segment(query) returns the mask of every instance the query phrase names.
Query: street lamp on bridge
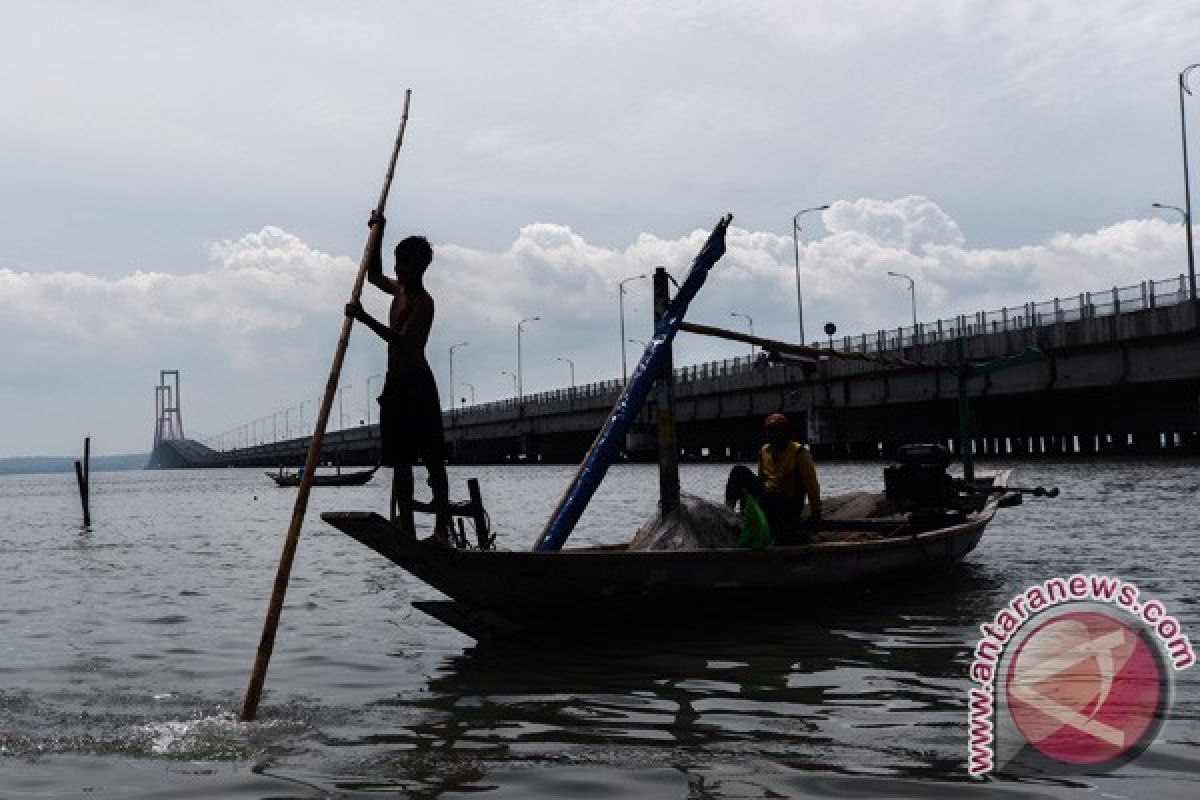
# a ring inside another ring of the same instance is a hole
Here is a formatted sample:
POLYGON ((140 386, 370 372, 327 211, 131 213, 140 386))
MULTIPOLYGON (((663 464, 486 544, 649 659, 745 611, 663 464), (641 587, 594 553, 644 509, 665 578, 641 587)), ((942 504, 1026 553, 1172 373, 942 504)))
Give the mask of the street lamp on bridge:
POLYGON ((513 373, 509 371, 505 370, 501 370, 500 373, 508 376, 513 380, 513 384, 514 398, 518 392, 518 380, 517 376, 513 373))
MULTIPOLYGON (((753 319, 750 315, 738 312, 731 311, 729 316, 734 317, 742 318, 746 320, 748 324, 750 335, 754 337, 754 324, 753 319)), ((755 346, 751 342, 750 353, 751 360, 753 360, 755 353, 755 346)))
POLYGON ((524 396, 523 389, 522 348, 522 333, 523 325, 528 322, 540 320, 540 315, 520 320, 517 324, 517 386, 516 393, 519 400, 523 400, 524 396))
POLYGON ((619 292, 620 329, 622 364, 622 385, 624 386, 627 382, 627 368, 625 326, 623 299, 625 291, 625 284, 633 281, 648 278, 647 274, 640 274, 623 279, 618 283, 619 292))
POLYGON ((826 210, 830 207, 829 203, 820 206, 801 210, 793 216, 793 234, 795 261, 795 275, 796 281, 797 303, 800 344, 805 344, 805 335, 804 331, 802 299, 800 277, 798 235, 800 230, 799 221, 800 216, 807 213, 826 210))
POLYGON ((343 403, 343 393, 345 389, 352 388, 352 384, 346 384, 339 387, 337 391, 339 420, 339 430, 344 430, 343 403))
MULTIPOLYGON (((1171 205, 1156 202, 1151 205, 1157 208, 1171 210, 1178 212, 1181 216, 1183 226, 1188 233, 1186 237, 1188 254, 1189 270, 1189 278, 1192 278, 1192 259, 1190 235, 1191 227, 1190 216, 1186 209, 1171 205)), ((1191 293, 1191 287, 1189 287, 1189 296, 1193 296, 1191 293)))
MULTIPOLYGON (((473 407, 475 404, 475 386, 471 383, 465 382, 461 382, 460 385, 461 386, 469 388, 470 392, 471 404, 473 407)), ((463 400, 464 404, 466 399, 464 396, 463 400)))
POLYGON ((1195 69, 1200 67, 1200 63, 1190 65, 1181 71, 1178 78, 1183 166, 1185 197, 1185 210, 1184 214, 1188 261, 1189 289, 1189 296, 1194 302, 1197 298, 1197 291, 1191 218, 1190 187, 1187 144, 1185 107, 1185 95, 1193 94, 1188 85, 1188 76, 1195 69))
POLYGON ((914 337, 916 336, 917 320, 917 316, 915 300, 915 280, 908 274, 892 271, 888 271, 887 275, 904 279, 908 282, 910 291, 914 337))
POLYGON ((570 372, 570 386, 573 393, 575 386, 575 378, 574 371, 575 365, 573 360, 563 357, 556 357, 556 360, 562 361, 568 364, 570 372))
POLYGON ((454 372, 454 352, 456 348, 464 347, 470 344, 466 341, 462 341, 454 344, 449 347, 449 379, 448 386, 451 403, 451 411, 453 412, 456 407, 454 400, 455 393, 454 372))

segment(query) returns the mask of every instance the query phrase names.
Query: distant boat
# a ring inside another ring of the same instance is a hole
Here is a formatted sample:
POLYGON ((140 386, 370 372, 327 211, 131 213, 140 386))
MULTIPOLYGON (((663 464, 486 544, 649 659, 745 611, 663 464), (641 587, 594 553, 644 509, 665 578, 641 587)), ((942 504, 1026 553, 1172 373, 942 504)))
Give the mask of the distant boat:
POLYGON ((882 518, 825 520, 813 534, 814 543, 763 549, 716 548, 680 550, 631 550, 627 544, 572 548, 555 551, 510 551, 459 549, 405 538, 399 529, 378 514, 366 512, 325 512, 322 519, 390 560, 451 599, 413 602, 415 607, 473 638, 483 640, 523 633, 534 635, 670 624, 713 616, 752 618, 783 613, 791 617, 802 613, 816 595, 827 605, 838 589, 873 584, 885 579, 943 570, 974 550, 998 507, 1019 501, 1018 496, 1004 492, 1010 471, 1001 471, 974 482, 993 489, 978 511, 934 519, 896 515, 882 518))
MULTIPOLYGON (((341 472, 340 468, 335 474, 314 474, 312 486, 351 486, 367 484, 378 469, 377 466, 368 470, 349 472, 341 472)), ((267 472, 266 475, 274 480, 279 487, 298 487, 302 478, 300 472, 286 473, 281 470, 277 472, 267 472)))

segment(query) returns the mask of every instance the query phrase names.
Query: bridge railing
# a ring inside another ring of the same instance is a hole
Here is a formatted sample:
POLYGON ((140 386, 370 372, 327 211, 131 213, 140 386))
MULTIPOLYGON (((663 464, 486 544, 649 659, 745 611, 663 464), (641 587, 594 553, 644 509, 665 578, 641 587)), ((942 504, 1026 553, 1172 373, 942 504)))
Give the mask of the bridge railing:
MULTIPOLYGON (((1185 274, 1168 279, 1154 280, 1066 297, 962 315, 929 322, 843 337, 834 340, 832 345, 834 352, 881 352, 898 350, 910 346, 950 341, 957 338, 1032 328, 1089 318, 1108 316, 1179 304, 1188 299, 1188 288, 1185 274)), ((829 348, 829 342, 813 341, 811 346, 829 348)))
MULTIPOLYGON (((866 353, 894 351, 917 345, 951 341, 957 338, 1045 326, 1087 318, 1109 316, 1182 303, 1189 297, 1186 274, 1175 277, 1147 281, 1065 297, 961 315, 918 324, 835 338, 832 343, 833 351, 866 353)), ((754 360, 747 356, 675 368, 675 378, 681 382, 691 382, 719 377, 739 375, 755 369, 754 360)), ((602 396, 615 398, 621 388, 620 380, 610 380, 528 395, 524 404, 561 401, 602 396)), ((516 397, 460 408, 459 413, 514 409, 521 405, 516 397)), ((830 346, 830 341, 813 340, 811 346, 827 350, 830 346)))

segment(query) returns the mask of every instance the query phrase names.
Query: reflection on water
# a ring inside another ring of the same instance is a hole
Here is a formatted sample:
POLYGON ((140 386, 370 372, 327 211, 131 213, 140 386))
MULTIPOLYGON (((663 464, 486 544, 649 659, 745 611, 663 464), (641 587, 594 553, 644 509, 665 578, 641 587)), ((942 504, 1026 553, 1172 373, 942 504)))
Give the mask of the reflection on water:
MULTIPOLYGON (((1054 575, 1093 570, 1137 581, 1196 632, 1197 558, 1189 543, 1198 502, 1194 465, 1111 464, 1022 466, 1022 480, 1060 485, 1063 498, 1002 512, 974 555, 945 575, 848 595, 798 596, 789 621, 761 621, 752 608, 732 623, 683 618, 673 629, 624 637, 479 645, 412 610, 409 602, 434 593, 357 544, 315 521, 330 508, 382 508, 386 482, 314 494, 258 722, 243 726, 236 718, 293 494, 270 486, 255 472, 95 474, 92 531, 79 533, 68 476, 0 477, 0 541, 8 566, 1 611, 0 796, 71 793, 127 797, 355 797, 402 792, 427 797, 486 792, 494 796, 958 796, 971 785, 965 774, 967 666, 980 624, 1023 587, 1054 575)), ((1200 693, 1193 673, 1181 674, 1173 716, 1153 750, 1116 775, 1097 778, 994 780, 988 791, 1023 796, 1190 796, 1186 778, 1200 767, 1200 693)), ((453 483, 478 473, 503 547, 528 547, 570 471, 558 467, 458 470, 453 483)), ((579 543, 615 541, 631 532, 651 511, 653 466, 616 468, 582 523, 579 543)), ((877 466, 830 465, 821 474, 829 492, 877 483, 877 466)), ((696 464, 683 472, 687 490, 717 496, 724 469, 696 464)))

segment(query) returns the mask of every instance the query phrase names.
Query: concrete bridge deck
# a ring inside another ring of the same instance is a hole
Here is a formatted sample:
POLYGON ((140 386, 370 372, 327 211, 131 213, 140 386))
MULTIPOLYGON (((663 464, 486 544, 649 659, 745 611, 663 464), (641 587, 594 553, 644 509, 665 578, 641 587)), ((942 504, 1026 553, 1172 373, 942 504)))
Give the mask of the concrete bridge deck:
MULTIPOLYGON (((954 339, 964 338, 968 359, 984 361, 1039 347, 1046 359, 971 380, 969 386, 978 453, 992 456, 1089 453, 1200 453, 1200 304, 1178 297, 1164 306, 1151 287, 1141 303, 1123 302, 1115 289, 1107 306, 1086 294, 1071 303, 1027 304, 1024 313, 981 314, 873 335, 833 340, 835 350, 888 356, 926 364, 954 364, 954 339)), ((767 365, 744 358, 676 369, 675 386, 677 434, 684 455, 699 458, 753 459, 764 415, 783 409, 807 430, 817 455, 868 457, 889 455, 895 444, 914 440, 941 441, 957 448, 956 377, 950 368, 892 365, 831 358, 807 370, 797 366, 767 365)), ((443 416, 451 460, 467 462, 540 461, 575 462, 583 455, 620 394, 619 382, 614 381, 474 406, 443 416)), ((309 444, 307 437, 221 452, 167 443, 183 466, 274 466, 302 464, 309 444)), ((378 428, 367 426, 326 433, 323 454, 327 463, 374 464, 378 457, 378 428)), ((646 409, 627 445, 630 457, 652 457, 653 409, 646 409)))

